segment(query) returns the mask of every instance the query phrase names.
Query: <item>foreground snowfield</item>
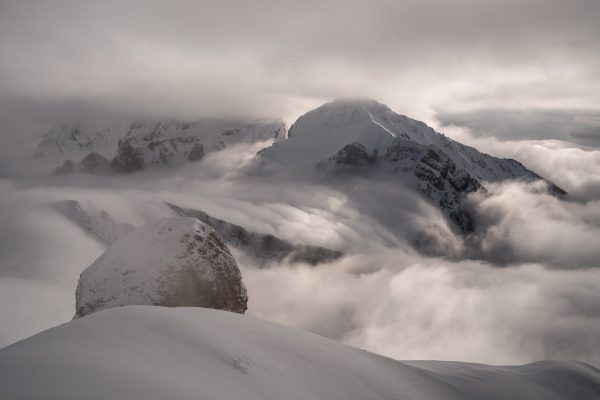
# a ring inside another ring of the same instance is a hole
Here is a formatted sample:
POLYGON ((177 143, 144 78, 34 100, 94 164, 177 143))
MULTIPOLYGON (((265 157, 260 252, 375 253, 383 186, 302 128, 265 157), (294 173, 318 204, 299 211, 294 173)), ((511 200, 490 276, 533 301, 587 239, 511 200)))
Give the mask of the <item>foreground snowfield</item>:
POLYGON ((498 367, 475 364, 429 361, 399 362, 361 350, 303 331, 242 315, 204 308, 167 308, 148 306, 129 306, 102 311, 46 331, 0 350, 0 399, 79 399, 228 399, 328 399, 388 399, 489 399, 545 399, 597 399, 600 370, 582 363, 546 361, 515 367, 498 367))

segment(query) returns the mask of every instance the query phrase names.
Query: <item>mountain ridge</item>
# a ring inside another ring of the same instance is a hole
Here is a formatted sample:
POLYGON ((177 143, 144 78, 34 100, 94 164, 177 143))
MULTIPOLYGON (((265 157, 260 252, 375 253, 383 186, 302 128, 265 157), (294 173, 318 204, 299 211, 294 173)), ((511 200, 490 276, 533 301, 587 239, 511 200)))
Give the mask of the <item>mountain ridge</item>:
POLYGON ((289 129, 288 140, 280 142, 260 151, 258 155, 258 168, 271 170, 292 169, 303 171, 314 169, 333 177, 371 174, 385 177, 393 184, 406 184, 423 195, 437 206, 455 225, 464 235, 475 231, 475 220, 464 204, 469 194, 479 190, 485 190, 485 184, 513 180, 529 182, 540 180, 547 182, 549 191, 557 195, 565 195, 564 191, 515 160, 494 157, 453 140, 421 122, 396 113, 387 106, 370 99, 340 99, 325 104, 301 116, 289 129), (274 164, 280 168, 271 168, 274 164))
POLYGON ((287 137, 287 127, 281 119, 204 118, 191 122, 185 122, 169 119, 154 121, 135 121, 129 124, 125 123, 107 122, 103 124, 79 122, 57 126, 51 129, 42 137, 33 154, 34 159, 51 161, 61 165, 55 169, 55 174, 63 174, 76 172, 93 173, 125 173, 134 172, 151 166, 164 165, 177 166, 189 162, 199 161, 207 154, 237 143, 252 143, 271 140, 281 140, 287 137))
MULTIPOLYGON (((406 184, 437 206, 462 234, 469 234, 475 230, 475 221, 464 203, 470 193, 485 189, 485 184, 514 180, 526 182, 546 181, 550 193, 557 195, 567 194, 562 189, 527 168, 516 160, 495 157, 460 143, 436 131, 425 123, 394 112, 388 106, 371 99, 338 99, 325 104, 300 116, 288 130, 280 119, 260 122, 207 118, 191 124, 169 120, 155 123, 134 122, 125 135, 118 140, 116 152, 111 160, 99 153, 91 152, 78 164, 68 160, 54 171, 56 175, 75 172, 98 173, 130 173, 154 166, 175 166, 202 160, 205 155, 236 143, 252 143, 269 139, 272 144, 258 152, 248 171, 283 173, 314 171, 334 177, 344 173, 350 179, 354 173, 379 173, 393 184, 406 184)), ((57 135, 79 143, 77 135, 57 135)), ((75 131, 88 136, 87 131, 79 128, 75 131)), ((115 133, 110 130, 103 130, 107 135, 115 133)))
POLYGON ((312 266, 337 260, 343 256, 342 252, 319 246, 293 243, 273 235, 250 231, 243 227, 218 218, 213 217, 201 210, 181 207, 170 203, 164 202, 176 215, 196 218, 212 227, 223 241, 235 248, 242 250, 249 256, 257 260, 260 267, 269 267, 271 262, 282 262, 286 260, 292 263, 305 263, 312 266))

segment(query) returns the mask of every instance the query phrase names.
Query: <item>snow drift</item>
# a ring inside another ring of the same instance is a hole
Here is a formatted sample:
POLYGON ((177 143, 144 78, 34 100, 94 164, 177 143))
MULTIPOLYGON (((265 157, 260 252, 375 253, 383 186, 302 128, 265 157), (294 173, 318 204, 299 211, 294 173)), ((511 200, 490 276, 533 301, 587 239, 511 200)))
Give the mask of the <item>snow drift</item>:
POLYGON ((129 306, 102 311, 62 325, 0 350, 0 397, 7 399, 43 399, 47 400, 118 399, 140 400, 161 399, 249 399, 293 399, 362 400, 369 399, 470 400, 538 400, 597 399, 600 371, 583 363, 547 361, 521 366, 502 367, 452 362, 424 361, 400 362, 361 350, 303 331, 242 315, 212 309, 129 306))

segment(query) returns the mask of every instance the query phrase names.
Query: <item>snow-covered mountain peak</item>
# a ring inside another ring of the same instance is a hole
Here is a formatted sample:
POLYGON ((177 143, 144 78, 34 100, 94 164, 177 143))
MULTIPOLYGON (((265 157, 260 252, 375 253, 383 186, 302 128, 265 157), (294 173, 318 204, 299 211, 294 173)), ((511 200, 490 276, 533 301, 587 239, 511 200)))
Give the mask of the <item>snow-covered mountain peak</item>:
MULTIPOLYGON (((428 144, 435 143, 435 138, 440 135, 424 123, 394 112, 386 105, 371 99, 358 98, 360 99, 338 99, 323 105, 301 116, 290 128, 289 136, 308 135, 318 131, 343 129, 346 135, 350 135, 355 127, 370 125, 373 133, 381 133, 390 140, 396 137, 401 137, 412 140, 422 144, 428 144)), ((361 139, 368 141, 368 137, 366 136, 361 139)), ((368 143, 361 143, 367 146, 368 143)))
MULTIPOLYGON (((330 102, 303 115, 290 127, 288 140, 275 144, 259 153, 260 160, 259 167, 267 171, 296 170, 303 173, 315 168, 331 176, 348 178, 357 173, 363 176, 368 174, 389 180, 391 185, 402 184, 415 189, 431 200, 466 233, 473 231, 473 219, 462 207, 462 201, 468 194, 481 188, 485 182, 496 182, 506 180, 534 181, 542 178, 515 160, 497 158, 455 141, 436 131, 424 123, 393 112, 390 108, 373 100, 351 99, 330 102)), ((550 183, 551 191, 558 194, 565 192, 550 183)))
POLYGON ((261 153, 266 161, 282 164, 307 165, 312 165, 334 154, 346 145, 355 142, 365 147, 367 151, 376 150, 381 153, 397 138, 410 140, 422 145, 438 144, 447 138, 436 132, 424 123, 393 112, 388 106, 371 99, 338 99, 323 105, 301 116, 291 127, 289 131, 288 140, 277 144, 261 153))
POLYGON ((358 123, 368 120, 375 120, 378 116, 382 116, 392 111, 387 106, 371 99, 338 99, 321 106, 314 110, 310 111, 299 118, 292 126, 289 133, 290 137, 306 134, 325 129, 331 129, 340 126, 358 123))
POLYGON ((325 104, 303 115, 290 127, 288 140, 275 144, 259 153, 266 164, 273 163, 288 167, 310 167, 334 155, 348 144, 356 143, 364 147, 367 154, 375 151, 381 155, 389 151, 392 147, 405 146, 416 146, 424 150, 431 148, 438 152, 443 152, 457 167, 465 170, 478 180, 492 182, 507 179, 537 179, 541 178, 514 160, 499 159, 480 152, 473 148, 457 142, 436 131, 423 122, 396 113, 385 105, 369 99, 340 99, 325 104))

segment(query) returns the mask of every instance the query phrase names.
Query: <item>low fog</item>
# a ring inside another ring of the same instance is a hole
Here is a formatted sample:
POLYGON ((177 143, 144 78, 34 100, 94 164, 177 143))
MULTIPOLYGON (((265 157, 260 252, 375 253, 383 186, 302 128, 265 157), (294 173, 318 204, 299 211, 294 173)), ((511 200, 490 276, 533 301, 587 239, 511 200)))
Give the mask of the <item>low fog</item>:
MULTIPOLYGON (((56 176, 26 180, 4 179, 1 184, 0 275, 3 323, 0 345, 4 345, 70 319, 74 312, 74 291, 79 273, 101 254, 105 247, 51 207, 51 202, 66 199, 78 200, 83 208, 107 211, 115 220, 137 226, 172 213, 164 202, 195 208, 257 232, 271 233, 295 242, 318 245, 342 251, 346 255, 336 262, 314 266, 284 262, 262 269, 242 252, 234 250, 250 295, 248 314, 309 330, 372 351, 400 359, 446 359, 504 364, 521 363, 548 358, 577 359, 599 364, 600 312, 600 200, 595 196, 560 199, 550 195, 538 184, 509 183, 487 186, 487 191, 470 196, 470 205, 482 219, 475 233, 467 238, 456 233, 433 204, 405 189, 352 177, 344 183, 290 178, 285 172, 273 177, 249 175, 242 166, 263 143, 254 147, 238 146, 214 153, 201 162, 175 170, 144 171, 133 175, 100 177, 87 175, 56 176), (424 238, 443 255, 432 257, 414 248, 424 238)), ((574 174, 581 176, 576 188, 586 187, 596 176, 582 173, 571 159, 571 148, 543 147, 554 156, 547 168, 562 169, 558 184, 566 185, 574 174)), ((577 150, 593 159, 595 150, 577 150)), ((524 151, 536 152, 524 144, 524 151)))

